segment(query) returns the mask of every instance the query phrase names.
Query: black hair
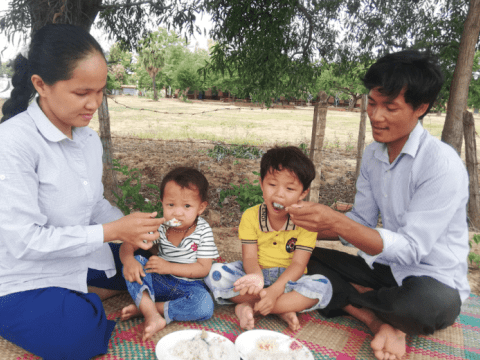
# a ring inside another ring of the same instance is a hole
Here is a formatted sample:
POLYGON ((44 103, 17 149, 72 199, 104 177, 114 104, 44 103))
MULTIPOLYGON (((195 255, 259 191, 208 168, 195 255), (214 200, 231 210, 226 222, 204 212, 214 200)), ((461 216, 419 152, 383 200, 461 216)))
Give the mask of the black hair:
POLYGON ((294 146, 280 147, 278 146, 268 150, 262 157, 261 160, 260 172, 261 180, 263 181, 268 172, 279 171, 286 169, 294 173, 301 183, 302 183, 304 191, 308 189, 316 174, 314 164, 304 153, 300 148, 294 146))
POLYGON ((382 94, 393 100, 399 95, 401 91, 405 88, 404 98, 406 103, 411 104, 414 110, 418 109, 421 105, 427 103, 429 106, 424 114, 418 118, 422 119, 428 113, 436 100, 444 81, 443 74, 436 58, 416 50, 405 50, 399 52, 385 55, 370 67, 363 79, 363 83, 368 90, 376 89, 382 94))
POLYGON ((207 179, 201 172, 194 168, 186 167, 177 167, 166 174, 161 183, 160 188, 160 196, 163 201, 165 187, 168 182, 173 181, 183 189, 187 188, 191 190, 198 190, 200 197, 202 202, 208 201, 208 194, 209 184, 207 179))
POLYGON ((29 103, 34 97, 36 91, 31 81, 32 75, 39 75, 47 85, 52 85, 59 81, 70 79, 78 62, 93 53, 97 52, 104 56, 103 50, 99 44, 87 31, 80 27, 67 24, 48 24, 37 31, 33 36, 30 44, 27 58, 19 54, 14 61, 14 74, 12 78, 13 89, 10 98, 4 103, 2 108, 3 116, 0 122, 3 122, 27 109, 29 103))

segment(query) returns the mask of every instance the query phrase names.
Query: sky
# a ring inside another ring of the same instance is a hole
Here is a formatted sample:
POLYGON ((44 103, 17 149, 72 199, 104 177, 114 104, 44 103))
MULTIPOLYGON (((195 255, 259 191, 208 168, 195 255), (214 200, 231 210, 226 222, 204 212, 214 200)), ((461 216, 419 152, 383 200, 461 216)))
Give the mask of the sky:
MULTIPOLYGON (((3 63, 14 58, 25 45, 23 44, 17 45, 18 39, 15 40, 15 44, 9 43, 3 31, 0 35, 0 58, 3 63)), ((105 31, 97 29, 96 30, 95 23, 91 31, 92 34, 97 40, 105 51, 108 51, 114 42, 113 41, 108 41, 108 37, 105 31)), ((195 42, 198 41, 199 47, 204 49, 208 49, 207 44, 207 37, 201 35, 195 34, 195 38, 189 38, 191 44, 190 49, 193 50, 195 46, 195 42)), ((203 15, 203 17, 197 19, 197 25, 203 30, 204 26, 208 30, 211 28, 209 16, 203 15)), ((0 0, 0 13, 7 10, 9 1, 4 0, 0 0)))

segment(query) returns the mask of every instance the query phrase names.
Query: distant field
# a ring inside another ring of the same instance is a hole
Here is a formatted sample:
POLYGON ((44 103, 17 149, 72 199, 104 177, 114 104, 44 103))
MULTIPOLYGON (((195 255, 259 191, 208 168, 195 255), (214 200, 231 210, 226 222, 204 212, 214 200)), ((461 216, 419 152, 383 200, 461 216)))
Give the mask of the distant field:
MULTIPOLYGON (((114 100, 108 99, 112 133, 121 136, 136 136, 146 138, 179 139, 197 139, 221 141, 229 143, 258 145, 310 143, 313 117, 313 107, 298 107, 294 109, 270 109, 244 106, 238 107, 231 103, 215 102, 185 102, 174 99, 161 99, 157 102, 145 98, 129 96, 115 96, 114 100)), ((344 147, 350 150, 356 148, 360 116, 360 112, 337 111, 330 107, 327 113, 327 124, 325 146, 344 147)), ((440 138, 446 114, 439 115, 427 115, 424 120, 424 127, 433 135, 440 138)), ((369 122, 367 122, 366 144, 373 141, 369 122)), ((98 131, 98 118, 97 113, 91 122, 90 127, 98 131)), ((480 123, 480 116, 476 113, 475 120, 480 123)), ((0 107, 5 100, 0 99, 0 107)))
MULTIPOLYGON (((116 96, 115 99, 120 105, 109 98, 109 108, 111 120, 111 132, 120 135, 135 135, 143 137, 164 138, 188 138, 216 140, 237 143, 266 144, 277 143, 286 143, 297 144, 303 142, 310 143, 313 117, 313 107, 299 107, 295 109, 265 109, 235 106, 230 103, 214 102, 201 102, 186 103, 181 101, 169 99, 161 99, 157 102, 147 99, 128 96, 116 96), (158 113, 146 110, 138 110, 143 108, 158 111, 158 113), (134 109, 125 108, 125 105, 134 109)), ((359 112, 338 111, 329 108, 327 115, 326 141, 328 146, 352 146, 357 141, 360 116, 359 112)), ((445 117, 444 113, 442 116, 428 115, 424 120, 424 126, 435 136, 440 137, 445 117)), ((367 121, 366 143, 372 142, 370 123, 367 121)), ((90 126, 94 129, 98 130, 98 118, 94 117, 90 126)), ((480 120, 477 114, 476 120, 480 120)))

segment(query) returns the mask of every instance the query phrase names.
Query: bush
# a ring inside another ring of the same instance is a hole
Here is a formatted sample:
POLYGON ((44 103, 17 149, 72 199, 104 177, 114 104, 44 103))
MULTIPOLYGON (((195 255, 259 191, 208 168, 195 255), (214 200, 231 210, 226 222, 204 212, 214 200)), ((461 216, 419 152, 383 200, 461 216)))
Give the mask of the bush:
MULTIPOLYGON (((263 202, 263 193, 259 184, 259 180, 254 180, 252 184, 250 184, 249 180, 245 177, 246 183, 238 186, 231 183, 233 189, 223 190, 220 192, 219 203, 220 207, 223 207, 222 204, 225 198, 231 196, 236 196, 235 200, 240 206, 240 210, 243 212, 249 208, 263 202)), ((260 173, 256 172, 252 172, 256 175, 260 177, 260 173)))

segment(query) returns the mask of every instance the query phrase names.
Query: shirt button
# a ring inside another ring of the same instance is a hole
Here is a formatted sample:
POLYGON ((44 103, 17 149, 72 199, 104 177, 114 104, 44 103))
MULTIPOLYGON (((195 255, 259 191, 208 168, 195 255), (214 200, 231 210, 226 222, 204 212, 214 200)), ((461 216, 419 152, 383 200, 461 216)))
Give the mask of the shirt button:
POLYGON ((83 184, 86 185, 89 183, 86 181, 84 181, 83 184))
POLYGON ((5 175, 0 175, 0 180, 5 180, 6 176, 5 178, 5 175))
POLYGON ((273 241, 273 245, 276 245, 278 243, 274 242, 273 241))

